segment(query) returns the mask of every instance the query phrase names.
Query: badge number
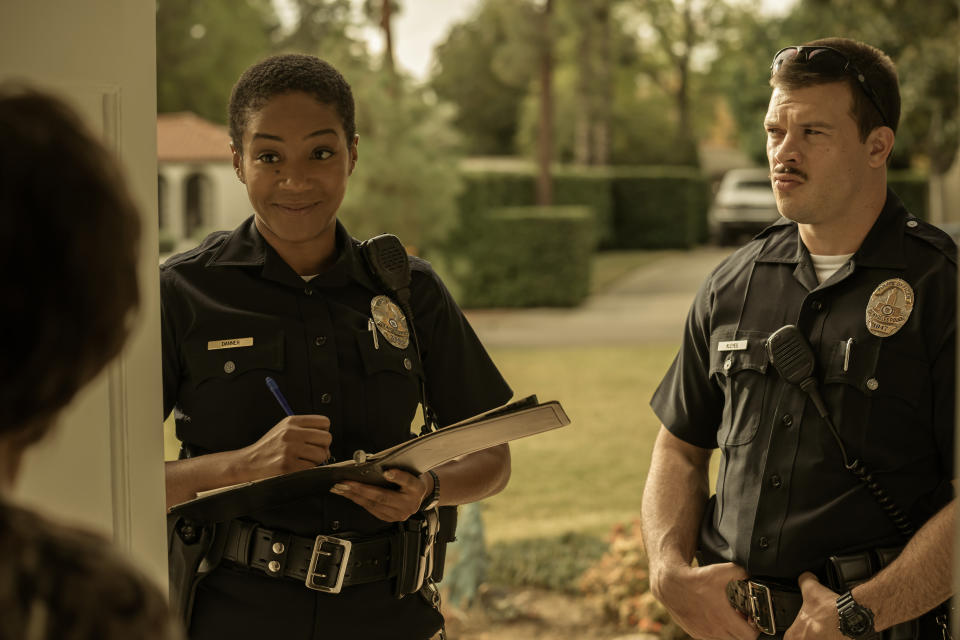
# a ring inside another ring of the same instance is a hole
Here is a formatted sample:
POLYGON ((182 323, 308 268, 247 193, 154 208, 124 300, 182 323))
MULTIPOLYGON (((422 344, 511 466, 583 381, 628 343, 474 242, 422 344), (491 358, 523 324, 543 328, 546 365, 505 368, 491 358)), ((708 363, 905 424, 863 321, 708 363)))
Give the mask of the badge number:
POLYGON ((912 311, 914 304, 914 293, 912 287, 902 279, 897 278, 884 281, 877 286, 871 295, 866 308, 866 326, 870 333, 882 338, 894 335, 907 321, 912 311))

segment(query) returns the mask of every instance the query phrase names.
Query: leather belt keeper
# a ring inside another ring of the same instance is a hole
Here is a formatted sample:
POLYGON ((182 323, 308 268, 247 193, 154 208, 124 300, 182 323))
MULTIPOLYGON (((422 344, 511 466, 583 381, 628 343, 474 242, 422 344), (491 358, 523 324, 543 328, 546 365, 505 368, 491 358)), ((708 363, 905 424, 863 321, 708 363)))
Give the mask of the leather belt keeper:
POLYGON ((270 530, 251 521, 237 519, 229 522, 223 558, 237 565, 259 569, 270 577, 296 579, 312 589, 337 594, 343 587, 389 579, 400 575, 404 554, 401 548, 402 536, 396 532, 363 538, 340 538, 322 535, 311 538, 297 536, 286 532, 270 530))
POLYGON ((773 584, 754 580, 731 580, 726 587, 726 595, 732 606, 755 623, 761 632, 771 636, 783 633, 794 621, 802 605, 802 596, 799 590, 789 590, 773 584))

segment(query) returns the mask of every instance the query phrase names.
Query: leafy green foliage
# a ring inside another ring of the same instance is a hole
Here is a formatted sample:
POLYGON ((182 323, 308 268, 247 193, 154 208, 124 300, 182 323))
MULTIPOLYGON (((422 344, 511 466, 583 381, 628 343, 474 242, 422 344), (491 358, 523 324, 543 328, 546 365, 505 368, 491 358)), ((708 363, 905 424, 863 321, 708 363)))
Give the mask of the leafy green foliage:
MULTIPOLYGON (((509 168, 465 168, 462 174, 464 188, 458 199, 458 207, 460 215, 458 241, 468 241, 478 225, 484 224, 484 215, 493 208, 508 206, 529 206, 535 203, 535 170, 533 166, 525 164, 509 168)), ((563 166, 553 169, 554 202, 558 205, 584 205, 592 210, 596 219, 597 240, 601 245, 608 244, 611 236, 613 212, 608 172, 603 169, 563 166)))
POLYGON ((924 175, 916 172, 902 171, 891 171, 888 176, 888 186, 896 193, 910 213, 922 219, 928 219, 929 197, 928 180, 924 175))
POLYGON ((535 74, 534 53, 521 26, 530 21, 529 10, 521 3, 510 0, 489 0, 481 4, 476 14, 469 20, 454 26, 446 40, 435 49, 436 64, 430 83, 439 98, 456 106, 455 126, 463 133, 467 152, 473 154, 511 154, 518 123, 519 107, 535 74))
POLYGON ((469 239, 456 254, 448 255, 450 272, 459 287, 459 302, 466 307, 575 306, 589 294, 591 256, 596 246, 595 221, 592 211, 584 206, 555 207, 508 207, 490 210, 483 218, 482 224, 473 225, 469 239))
POLYGON ((488 551, 489 562, 487 572, 487 580, 490 584, 517 587, 536 587, 576 594, 582 574, 597 562, 608 549, 607 543, 597 537, 581 533, 567 532, 558 536, 547 538, 532 538, 494 543, 488 551))
POLYGON ((357 69, 350 75, 357 101, 357 122, 360 141, 358 148, 359 160, 339 215, 355 237, 365 238, 382 233, 395 233, 410 248, 420 253, 429 253, 444 241, 456 221, 456 198, 460 188, 457 151, 458 139, 451 126, 449 110, 428 102, 422 91, 401 85, 401 91, 393 96, 390 81, 384 74, 357 69))
POLYGON ((665 609, 653 596, 649 589, 648 562, 642 540, 641 528, 638 520, 628 525, 616 524, 610 537, 609 548, 599 560, 584 573, 580 581, 580 587, 585 594, 599 598, 607 618, 618 623, 623 627, 644 632, 651 632, 666 640, 680 640, 688 637, 677 624, 673 622, 665 609))
POLYGON ((893 159, 894 168, 908 168, 919 157, 927 158, 932 172, 943 172, 956 156, 960 131, 958 83, 960 56, 960 8, 955 2, 933 2, 924 4, 921 11, 913 4, 888 0, 868 3, 851 0, 799 0, 785 17, 764 17, 748 6, 731 5, 717 39, 718 55, 711 67, 710 87, 726 96, 738 125, 740 140, 754 158, 764 159, 764 135, 761 124, 769 97, 769 66, 773 53, 784 46, 801 43, 825 36, 840 35, 870 43, 886 52, 897 65, 902 99, 902 112, 893 159))
POLYGON ((270 52, 272 44, 271 36, 279 25, 270 0, 206 0, 200 3, 189 0, 157 0, 157 56, 158 112, 170 112, 188 110, 214 122, 225 123, 227 104, 231 88, 243 70, 270 52))
POLYGON ((612 178, 613 212, 612 245, 618 248, 646 248, 691 247, 706 239, 706 213, 711 197, 706 179, 698 171, 691 168, 619 168, 612 178))

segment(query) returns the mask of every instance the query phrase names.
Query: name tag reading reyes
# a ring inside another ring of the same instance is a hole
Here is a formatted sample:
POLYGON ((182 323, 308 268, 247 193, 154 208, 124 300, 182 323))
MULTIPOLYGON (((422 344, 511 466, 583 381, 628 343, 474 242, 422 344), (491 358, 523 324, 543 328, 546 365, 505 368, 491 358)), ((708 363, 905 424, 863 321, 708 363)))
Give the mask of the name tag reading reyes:
POLYGON ((208 350, 215 350, 224 349, 253 346, 254 342, 253 337, 246 337, 244 338, 240 338, 219 340, 209 341, 207 346, 208 350))
POLYGON ((735 341, 724 341, 718 343, 718 351, 722 352, 746 350, 748 342, 747 340, 739 340, 735 341))

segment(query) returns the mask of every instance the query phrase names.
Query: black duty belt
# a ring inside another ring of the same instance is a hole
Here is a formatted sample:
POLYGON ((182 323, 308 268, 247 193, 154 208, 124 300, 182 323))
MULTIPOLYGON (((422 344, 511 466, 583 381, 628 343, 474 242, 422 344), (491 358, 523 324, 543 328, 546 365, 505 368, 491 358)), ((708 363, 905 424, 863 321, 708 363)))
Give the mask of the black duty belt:
POLYGON ((755 622, 760 631, 771 636, 783 633, 794 621, 802 605, 802 595, 799 590, 792 590, 770 583, 753 580, 731 580, 726 587, 727 598, 736 609, 755 622))
POLYGON ((239 519, 229 522, 223 558, 235 564, 262 570, 267 576, 294 579, 304 583, 308 588, 329 593, 339 593, 343 587, 389 579, 417 569, 416 558, 409 558, 411 549, 404 548, 410 543, 410 536, 402 529, 372 537, 337 537, 324 535, 308 538, 265 528, 255 522, 239 519))

